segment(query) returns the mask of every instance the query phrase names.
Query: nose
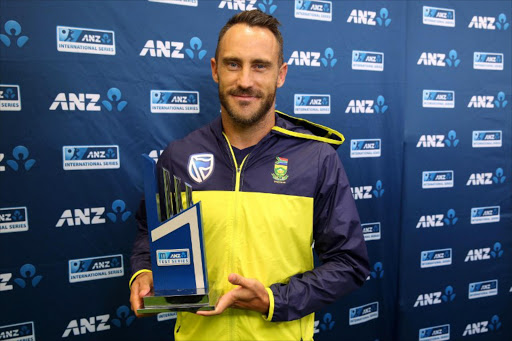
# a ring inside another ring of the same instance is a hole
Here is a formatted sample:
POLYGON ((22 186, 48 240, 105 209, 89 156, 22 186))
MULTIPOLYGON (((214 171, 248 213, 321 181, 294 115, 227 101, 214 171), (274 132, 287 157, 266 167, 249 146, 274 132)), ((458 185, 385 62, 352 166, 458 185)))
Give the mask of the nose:
POLYGON ((249 88, 253 86, 253 76, 249 67, 243 67, 239 74, 238 81, 238 86, 245 89, 249 88))

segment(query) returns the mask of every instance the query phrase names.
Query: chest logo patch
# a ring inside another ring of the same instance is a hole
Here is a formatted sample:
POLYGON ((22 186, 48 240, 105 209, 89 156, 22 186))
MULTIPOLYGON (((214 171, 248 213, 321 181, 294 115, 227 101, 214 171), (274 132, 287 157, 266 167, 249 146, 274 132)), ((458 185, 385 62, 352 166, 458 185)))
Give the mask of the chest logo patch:
POLYGON ((288 167, 288 159, 281 157, 276 157, 276 160, 274 166, 274 173, 271 174, 274 180, 274 182, 279 183, 285 183, 289 176, 287 173, 288 167))
POLYGON ((214 168, 214 158, 213 154, 209 153, 201 153, 199 154, 194 154, 190 156, 187 168, 190 176, 196 183, 201 183, 207 179, 213 172, 214 168))

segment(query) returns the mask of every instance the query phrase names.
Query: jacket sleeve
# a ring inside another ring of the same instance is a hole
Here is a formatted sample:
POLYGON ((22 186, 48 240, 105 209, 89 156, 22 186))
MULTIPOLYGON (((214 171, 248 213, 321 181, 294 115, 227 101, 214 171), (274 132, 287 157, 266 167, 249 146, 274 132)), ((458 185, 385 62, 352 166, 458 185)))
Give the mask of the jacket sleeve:
POLYGON ((298 319, 320 309, 361 286, 369 274, 369 265, 367 251, 358 214, 347 177, 338 155, 331 146, 324 145, 320 155, 317 188, 314 200, 314 219, 313 226, 314 248, 323 264, 310 271, 292 276, 287 284, 275 283, 270 286, 274 304, 270 307, 269 318, 273 321, 286 321, 298 319))

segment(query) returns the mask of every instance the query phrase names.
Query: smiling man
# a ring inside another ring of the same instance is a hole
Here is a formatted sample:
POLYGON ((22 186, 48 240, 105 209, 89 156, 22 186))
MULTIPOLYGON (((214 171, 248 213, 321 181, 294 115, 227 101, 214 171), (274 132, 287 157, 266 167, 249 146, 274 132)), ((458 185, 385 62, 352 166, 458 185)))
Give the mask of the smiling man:
MULTIPOLYGON (((279 22, 273 17, 255 10, 240 13, 231 18, 220 32, 215 58, 211 60, 212 77, 218 85, 222 115, 210 124, 169 145, 159 159, 158 166, 166 168, 186 181, 194 184, 194 201, 202 201, 205 245, 210 291, 219 295, 215 310, 192 313, 179 313, 175 328, 175 340, 313 340, 314 312, 361 286, 369 273, 367 254, 358 216, 344 169, 335 150, 345 139, 336 131, 274 110, 276 90, 284 84, 288 68, 283 61, 283 40, 278 28, 279 22), (209 171, 198 177, 190 166, 197 154, 210 156, 209 171), (313 267, 313 245, 323 265, 313 267)), ((143 209, 138 211, 139 228, 132 255, 131 304, 134 311, 141 307, 143 299, 153 288, 147 229, 143 209)))

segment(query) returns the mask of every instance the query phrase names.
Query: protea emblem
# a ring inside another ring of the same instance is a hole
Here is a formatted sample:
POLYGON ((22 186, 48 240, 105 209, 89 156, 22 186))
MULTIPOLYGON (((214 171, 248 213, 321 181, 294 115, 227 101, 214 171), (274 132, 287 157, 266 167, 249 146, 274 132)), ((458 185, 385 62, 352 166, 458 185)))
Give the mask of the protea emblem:
POLYGON ((274 166, 274 172, 272 176, 275 181, 275 182, 284 183, 284 181, 288 179, 289 175, 287 174, 288 164, 288 159, 280 157, 276 157, 276 160, 274 166))

